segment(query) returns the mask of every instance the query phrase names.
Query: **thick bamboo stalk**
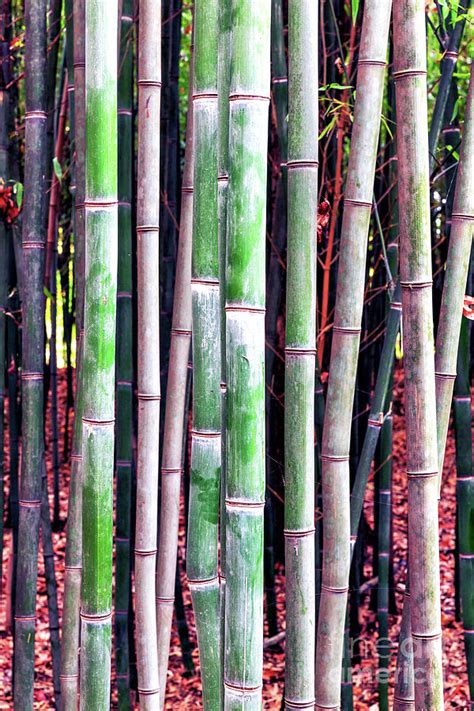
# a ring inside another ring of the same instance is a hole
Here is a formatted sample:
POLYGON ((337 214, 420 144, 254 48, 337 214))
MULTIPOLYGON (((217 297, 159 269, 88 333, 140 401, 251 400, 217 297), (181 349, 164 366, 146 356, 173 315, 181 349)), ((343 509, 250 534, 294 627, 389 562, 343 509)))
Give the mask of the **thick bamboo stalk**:
POLYGON ((474 228, 474 71, 471 70, 470 84, 465 113, 464 129, 457 176, 451 224, 450 237, 437 335, 435 363, 438 448, 438 465, 441 479, 454 383, 456 375, 456 363, 465 288, 468 271, 474 228))
POLYGON ((474 701, 474 532, 472 524, 474 513, 474 489, 471 402, 469 370, 470 342, 470 332, 469 323, 465 318, 462 324, 457 365, 458 373, 455 385, 454 406, 456 449, 458 530, 459 550, 459 570, 461 609, 461 615, 464 631, 464 640, 471 704, 471 709, 474 701))
POLYGON ((288 136, 288 222, 285 375, 285 552, 286 574, 286 629, 285 704, 287 709, 314 707, 315 637, 314 502, 314 408, 316 333, 316 262, 318 150, 318 73, 318 6, 310 1, 289 0, 289 55, 288 97, 289 101, 288 136))
POLYGON ((263 513, 265 493, 265 421, 264 359, 265 277, 265 235, 266 171, 270 74, 270 43, 271 1, 266 0, 256 3, 251 0, 232 0, 232 27, 229 130, 229 174, 226 282, 226 355, 227 376, 226 451, 226 559, 224 704, 227 711, 244 708, 250 710, 261 708, 263 624, 263 513))
POLYGON ((83 572, 81 596, 81 632, 80 709, 105 709, 109 708, 110 682, 112 584, 112 520, 113 498, 115 369, 116 294, 117 278, 117 0, 87 0, 85 8, 85 116, 86 138, 85 173, 85 270, 83 363, 82 382, 83 392, 82 441, 83 463, 83 572))
POLYGON ((15 658, 14 701, 16 709, 33 708, 34 654, 38 550, 41 498, 41 460, 43 453, 44 295, 43 293, 45 234, 44 226, 46 157, 46 22, 47 0, 33 0, 25 6, 25 77, 26 81, 25 146, 25 193, 29 196, 24 205, 22 242, 23 248, 22 282, 23 322, 22 388, 23 415, 22 464, 20 491, 18 557, 15 614, 15 658))
POLYGON ((82 575, 82 418, 83 410, 82 367, 84 268, 84 147, 84 90, 85 44, 84 24, 85 18, 85 0, 77 0, 73 5, 69 0, 66 5, 67 29, 68 100, 70 124, 76 151, 72 174, 75 181, 71 186, 74 202, 73 222, 75 233, 75 252, 74 277, 76 292, 76 386, 73 435, 71 455, 71 469, 68 508, 61 646, 60 674, 62 707, 63 711, 76 711, 79 679, 80 600, 82 575))
POLYGON ((367 240, 369 226, 382 103, 385 65, 391 5, 390 0, 376 2, 372 0, 365 3, 359 62, 357 89, 341 238, 340 257, 328 391, 326 405, 322 446, 322 482, 324 521, 323 532, 324 537, 322 583, 317 639, 318 661, 316 684, 316 708, 339 708, 344 626, 350 564, 349 531, 350 527, 349 452, 352 414, 363 301, 367 240))
POLYGON ((218 1, 201 1, 194 6, 193 111, 194 182, 192 272, 193 390, 193 423, 191 453, 191 469, 187 555, 187 571, 195 614, 203 689, 203 707, 210 710, 220 708, 222 695, 221 668, 221 637, 218 566, 218 531, 221 453, 221 404, 220 387, 221 375, 218 219, 218 111, 217 76, 218 44, 218 1))
POLYGON ((161 709, 164 705, 175 592, 181 482, 183 471, 183 454, 184 430, 186 422, 186 401, 188 378, 188 365, 191 341, 191 265, 192 243, 193 187, 193 136, 192 95, 191 90, 188 105, 185 160, 181 193, 181 211, 171 334, 171 342, 163 441, 160 522, 160 541, 156 577, 156 605, 158 661, 160 679, 161 709))
POLYGON ((118 264, 117 287, 117 329, 116 410, 117 416, 116 439, 116 526, 115 535, 116 557, 115 609, 114 628, 115 660, 119 710, 124 711, 131 708, 129 669, 129 618, 131 563, 131 494, 133 443, 133 374, 132 230, 133 119, 132 115, 133 95, 133 59, 134 37, 133 0, 124 0, 121 4, 118 91, 118 112, 117 121, 119 137, 118 172, 118 264))
POLYGON ((155 595, 155 575, 157 536, 159 445, 160 402, 161 397, 160 384, 159 241, 159 207, 160 181, 159 173, 160 137, 159 125, 161 92, 161 43, 160 39, 161 13, 160 3, 144 0, 139 8, 138 59, 138 146, 137 233, 138 341, 140 345, 138 355, 138 430, 135 559, 137 668, 141 709, 157 709, 159 705, 159 687, 155 595))
POLYGON ((438 487, 438 464, 436 434, 436 404, 433 347, 432 285, 430 231, 428 145, 426 79, 425 7, 423 0, 403 0, 394 4, 394 78, 396 82, 397 144, 399 174, 400 228, 400 277, 402 288, 404 368, 405 368, 408 487, 409 564, 411 601, 411 624, 414 649, 415 708, 440 709, 444 708, 442 674, 437 491, 438 487))

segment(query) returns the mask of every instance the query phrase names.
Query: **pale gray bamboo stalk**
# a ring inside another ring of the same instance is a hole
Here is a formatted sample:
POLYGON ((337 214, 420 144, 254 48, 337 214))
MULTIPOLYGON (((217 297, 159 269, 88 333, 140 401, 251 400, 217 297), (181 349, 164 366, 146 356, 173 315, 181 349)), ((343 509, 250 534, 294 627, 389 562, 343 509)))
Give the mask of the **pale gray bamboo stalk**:
POLYGON ((444 709, 442 671, 438 518, 438 453, 436 433, 436 409, 432 294, 426 69, 425 0, 400 0, 394 4, 394 79, 396 84, 397 133, 400 251, 400 278, 402 289, 403 343, 405 379, 405 406, 407 437, 409 569, 411 624, 415 688, 415 709, 444 709))
MULTIPOLYGON (((186 412, 186 393, 188 378, 188 367, 191 339, 191 270, 193 203, 193 127, 192 94, 190 90, 188 105, 185 158, 181 194, 181 203, 179 239, 176 268, 169 365, 163 440, 160 527, 160 540, 156 578, 156 602, 158 659, 160 682, 160 706, 164 707, 171 630, 174 605, 174 600, 181 478, 183 473, 183 436, 186 412)), ((192 82, 192 65, 189 78, 192 82)))
POLYGON ((159 251, 160 137, 161 63, 161 4, 153 0, 141 0, 139 7, 138 38, 138 129, 137 242, 138 344, 138 425, 135 562, 136 612, 136 644, 140 705, 143 710, 159 709, 159 685, 155 593, 155 577, 157 534, 159 451, 160 393, 159 326, 160 322, 159 299, 159 251))
POLYGON ((384 77, 391 6, 390 0, 369 0, 365 3, 358 70, 357 89, 343 217, 335 313, 322 446, 322 482, 324 521, 323 567, 317 643, 316 688, 316 709, 339 709, 345 619, 350 566, 350 495, 349 452, 353 405, 363 302, 367 245, 384 84, 384 77))
POLYGON ((444 457, 456 368, 464 295, 469 266, 474 226, 474 71, 471 67, 471 75, 464 122, 464 129, 457 176, 451 224, 451 229, 436 343, 435 369, 438 446, 438 463, 440 482, 440 488, 444 457))

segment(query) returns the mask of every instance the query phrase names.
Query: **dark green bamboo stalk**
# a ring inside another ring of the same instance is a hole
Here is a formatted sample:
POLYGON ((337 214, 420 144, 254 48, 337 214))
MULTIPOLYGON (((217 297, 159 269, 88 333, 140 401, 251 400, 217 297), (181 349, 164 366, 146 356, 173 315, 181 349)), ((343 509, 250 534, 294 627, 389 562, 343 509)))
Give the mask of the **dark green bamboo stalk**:
POLYGON ((157 535, 160 398, 160 321, 159 298, 159 207, 160 179, 159 175, 160 133, 159 128, 161 89, 161 6, 152 0, 142 0, 139 9, 138 60, 138 161, 137 218, 138 360, 138 430, 135 561, 136 607, 136 635, 139 696, 142 709, 159 709, 159 686, 156 621, 155 578, 157 535))
POLYGON ((232 0, 232 23, 229 134, 229 178, 227 234, 226 301, 227 428, 226 437, 226 559, 224 704, 227 711, 245 708, 250 711, 261 708, 263 623, 263 513, 265 493, 265 396, 264 381, 265 243, 266 171, 270 77, 270 41, 271 1, 232 0))
POLYGON ((448 100, 454 71, 456 67, 457 59, 466 21, 466 9, 472 4, 472 0, 465 0, 457 5, 457 16, 463 15, 463 18, 456 18, 456 22, 451 28, 446 50, 444 54, 441 69, 441 74, 430 126, 429 135, 429 164, 430 174, 432 173, 436 160, 436 151, 448 100))
POLYGON ((470 345, 470 329, 468 320, 463 318, 457 363, 458 375, 455 383, 454 406, 456 449, 457 489, 460 591, 461 603, 461 614, 464 631, 464 640, 471 704, 471 708, 474 700, 474 532, 472 524, 474 513, 474 493, 473 460, 471 402, 469 367, 470 345))
POLYGON ((43 379, 44 357, 44 296, 43 291, 45 236, 44 224, 46 159, 46 22, 47 0, 35 0, 27 3, 25 10, 25 78, 26 82, 25 145, 25 194, 29 195, 24 205, 22 242, 23 246, 22 284, 23 320, 22 390, 23 412, 22 463, 20 493, 18 556, 15 615, 15 660, 14 701, 16 709, 33 709, 34 653, 38 549, 41 499, 41 459, 43 455, 43 379))
POLYGON ((315 638, 314 517, 314 404, 316 337, 316 266, 318 143, 315 138, 318 134, 318 8, 316 3, 289 0, 288 153, 288 221, 286 333, 285 360, 285 552, 286 574, 286 635, 285 704, 287 709, 314 707, 315 638))
POLYGON ((382 103, 391 2, 365 2, 359 63, 354 120, 345 196, 335 314, 321 456, 324 521, 323 569, 317 640, 318 662, 316 685, 316 709, 337 708, 340 703, 340 682, 343 648, 344 624, 350 568, 350 502, 349 451, 353 404, 363 300, 367 243, 382 103))
POLYGON ((426 79, 425 7, 423 0, 402 0, 394 5, 394 78, 396 82, 397 142, 399 175, 400 227, 400 276, 402 288, 404 365, 405 369, 408 487, 409 565, 412 639, 414 643, 415 703, 417 708, 443 709, 443 684, 442 677, 437 495, 438 485, 438 464, 436 434, 436 404, 433 347, 432 282, 430 232, 428 144, 426 79))
POLYGON ((473 234, 474 211, 474 73, 471 69, 470 87, 465 112, 464 128, 451 221, 450 238, 436 343, 435 369, 438 446, 438 464, 441 480, 452 396, 456 371, 456 362, 466 281, 468 273, 473 234))
MULTIPOLYGON (((8 244, 9 234, 5 220, 1 218, 0 223, 0 600, 2 599, 3 559, 4 509, 4 453, 5 437, 4 428, 5 376, 7 333, 6 312, 8 296, 9 262, 9 248, 8 244)), ((0 83, 0 178, 6 186, 9 174, 8 147, 9 95, 7 88, 8 78, 5 74, 5 59, 1 66, 0 83)), ((3 4, 0 8, 0 47, 2 51, 2 57, 8 54, 8 38, 6 34, 6 28, 8 20, 3 4)))
POLYGON ((116 529, 115 534, 116 556, 115 610, 114 629, 115 659, 119 709, 125 711, 131 708, 129 669, 129 619, 131 562, 130 557, 132 456, 133 418, 133 380, 132 249, 132 168, 133 163, 132 116, 133 92, 133 0, 123 0, 121 9, 118 90, 118 113, 117 120, 119 139, 118 170, 118 264, 117 287, 117 327, 116 408, 117 418, 115 451, 116 463, 116 529))
POLYGON ((163 442, 160 523, 160 540, 156 578, 156 605, 158 652, 158 662, 160 678, 161 709, 164 705, 171 631, 175 593, 181 481, 183 472, 183 446, 185 442, 186 406, 188 383, 188 367, 191 339, 191 273, 193 194, 193 137, 192 92, 190 90, 188 106, 185 159, 181 195, 181 206, 179 238, 174 295, 172 327, 163 442))
POLYGON ((84 326, 82 386, 83 390, 83 572, 81 596, 81 636, 80 709, 108 709, 110 693, 111 619, 112 597, 112 531, 114 440, 116 284, 117 272, 117 0, 87 0, 85 8, 85 108, 86 145, 85 164, 85 257, 84 326))
POLYGON ((80 603, 82 572, 82 428, 83 403, 82 370, 84 267, 84 150, 85 146, 84 125, 84 95, 85 37, 84 33, 85 9, 84 0, 77 0, 74 5, 68 0, 66 7, 67 25, 68 101, 71 131, 73 131, 73 143, 76 148, 76 159, 73 168, 73 178, 77 183, 70 185, 74 200, 73 214, 75 259, 76 315, 76 388, 73 437, 71 456, 71 469, 68 509, 61 647, 61 694, 63 711, 76 711, 79 680, 80 603))
POLYGON ((415 711, 414 670, 414 663, 413 644, 411 632, 411 598, 409 590, 409 581, 407 576, 406 588, 403 600, 403 605, 396 668, 394 698, 393 707, 394 711, 415 711))
POLYGON ((194 180, 192 274, 193 386, 193 418, 188 535, 187 546, 187 571, 193 603, 200 656, 204 709, 220 709, 222 697, 218 561, 218 532, 221 450, 221 401, 220 388, 221 376, 218 217, 218 96, 217 92, 218 28, 218 1, 195 2, 194 11, 193 107, 194 180))

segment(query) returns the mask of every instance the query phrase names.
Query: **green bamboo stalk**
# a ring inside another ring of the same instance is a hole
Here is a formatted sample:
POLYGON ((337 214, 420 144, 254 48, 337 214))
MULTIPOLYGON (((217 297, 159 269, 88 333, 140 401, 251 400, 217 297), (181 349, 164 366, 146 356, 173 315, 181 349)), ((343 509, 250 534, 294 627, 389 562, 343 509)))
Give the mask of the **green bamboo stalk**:
POLYGON ((411 624, 414 647, 415 703, 417 708, 443 709, 443 686, 442 677, 437 495, 438 485, 438 464, 436 434, 436 404, 433 347, 432 287, 430 231, 425 22, 425 6, 423 0, 402 0, 394 5, 394 78, 396 82, 397 142, 399 175, 400 227, 400 276, 402 288, 404 366, 405 370, 408 484, 409 566, 411 601, 411 624))
POLYGON ((474 701, 474 533, 472 523, 474 512, 474 492, 472 430, 470 380, 469 374, 470 334, 469 322, 463 318, 457 365, 458 375, 455 383, 454 406, 456 449, 457 489, 460 591, 461 603, 461 615, 464 631, 464 640, 471 704, 471 709, 474 701))
POLYGON ((403 605, 396 668, 394 698, 393 707, 394 711, 415 711, 414 670, 414 665, 413 644, 411 632, 411 598, 409 590, 409 581, 407 576, 406 588, 403 600, 403 605))
POLYGON ((226 559, 224 704, 227 711, 246 708, 250 711, 261 708, 263 624, 263 514, 265 494, 265 386, 264 380, 265 242, 265 210, 266 204, 268 112, 270 80, 270 45, 271 1, 266 0, 256 3, 251 0, 232 0, 232 24, 229 133, 229 174, 226 281, 226 364, 227 368, 226 477, 226 559))
POLYGON ((144 0, 139 8, 138 61, 138 155, 137 222, 138 328, 138 430, 135 557, 136 613, 136 635, 139 696, 142 709, 157 709, 159 705, 159 687, 155 595, 155 575, 157 536, 160 394, 159 227, 159 205, 160 183, 159 173, 160 137, 159 127, 161 91, 161 43, 160 39, 161 13, 160 3, 144 0))
POLYGON ((195 2, 194 11, 193 118, 194 176, 192 276, 193 384, 193 424, 191 450, 191 470, 187 551, 187 572, 193 603, 199 648, 203 693, 203 705, 205 709, 219 709, 222 699, 218 561, 218 529, 221 450, 221 404, 220 385, 221 377, 218 221, 218 96, 217 92, 218 28, 218 1, 195 2))
POLYGON ((133 21, 133 0, 123 0, 121 9, 118 90, 118 113, 117 120, 119 139, 118 170, 118 264, 117 287, 117 327, 116 408, 117 418, 115 451, 116 461, 116 527, 115 534, 116 556, 115 611, 114 628, 115 660, 119 710, 131 709, 129 669, 129 619, 131 562, 130 536, 131 532, 131 503, 133 415, 133 374, 132 253, 132 190, 133 140, 132 132, 134 19, 133 21))
POLYGON ((461 324, 465 286, 468 273, 473 234, 474 214, 474 73, 471 69, 470 85, 465 112, 464 129, 451 220, 450 237, 436 343, 435 370, 438 449, 438 465, 441 479, 454 383, 456 376, 456 362, 461 324))
MULTIPOLYGON (((225 433, 226 423, 226 398, 227 394, 226 353, 225 287, 227 228, 228 177, 229 121, 230 46, 231 38, 231 0, 223 0, 219 1, 218 64, 217 86, 218 90, 218 243, 220 302, 221 409, 221 431, 225 433)), ((224 673, 225 598, 226 578, 225 579, 226 561, 225 507, 226 465, 226 438, 222 435, 221 440, 220 512, 220 549, 219 588, 220 600, 221 674, 222 680, 224 673)))
POLYGON ((115 359, 117 251, 117 0, 87 0, 85 8, 85 108, 86 145, 85 166, 85 258, 84 325, 82 386, 83 390, 82 442, 83 460, 83 571, 81 598, 81 636, 80 709, 108 709, 110 696, 111 617, 112 599, 112 530, 114 443, 115 359))
POLYGON ((160 705, 164 707, 172 621, 175 593, 181 481, 183 472, 183 448, 186 420, 186 408, 188 377, 188 367, 191 339, 191 265, 192 243, 193 187, 193 137, 192 94, 190 90, 188 105, 185 158, 181 194, 180 224, 171 334, 171 340, 163 441, 160 522, 160 541, 156 577, 156 605, 158 660, 161 696, 160 705))
POLYGON ((288 8, 289 58, 288 97, 289 101, 288 136, 288 224, 285 371, 285 553, 286 575, 286 635, 285 704, 287 709, 314 708, 315 636, 314 505, 314 406, 316 335, 316 264, 318 144, 314 137, 318 135, 318 8, 316 3, 290 0, 288 8))
POLYGON ((71 191, 74 199, 73 220, 75 256, 76 318, 76 388, 73 437, 71 455, 71 469, 68 508, 61 648, 60 672, 62 711, 77 711, 77 700, 79 681, 80 602, 82 575, 82 429, 83 399, 82 376, 84 265, 84 150, 85 146, 84 125, 84 93, 85 37, 84 33, 85 9, 84 0, 78 0, 73 4, 67 0, 66 9, 67 25, 68 103, 71 129, 76 150, 76 159, 73 167, 71 191))
POLYGON ((356 101, 345 197, 335 313, 321 456, 324 521, 323 569, 317 640, 318 662, 316 685, 316 709, 338 708, 340 701, 340 687, 345 615, 350 567, 350 501, 349 452, 352 414, 362 311, 367 243, 383 94, 385 65, 391 5, 390 0, 379 2, 371 1, 365 3, 359 60, 356 101))
POLYGON ((29 196, 24 205, 22 242, 23 248, 22 282, 23 322, 22 393, 23 408, 22 465, 20 488, 18 556, 15 615, 15 660, 14 699, 15 709, 33 709, 34 664, 37 570, 41 496, 41 460, 43 453, 44 297, 43 293, 45 234, 44 228, 46 157, 46 22, 47 0, 33 0, 25 6, 25 72, 26 94, 25 117, 25 193, 29 196))

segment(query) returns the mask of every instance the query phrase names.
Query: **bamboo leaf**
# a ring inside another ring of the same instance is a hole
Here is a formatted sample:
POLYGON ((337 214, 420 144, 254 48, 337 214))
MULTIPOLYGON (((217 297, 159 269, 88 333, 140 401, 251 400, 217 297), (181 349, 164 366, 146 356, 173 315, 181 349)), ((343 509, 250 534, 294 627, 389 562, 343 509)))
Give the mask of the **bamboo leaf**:
POLYGON ((53 162, 53 166, 54 172, 59 182, 62 182, 63 174, 61 166, 59 161, 57 157, 55 156, 54 155, 53 162))
POLYGON ((351 0, 351 3, 352 21, 354 25, 356 23, 359 7, 359 0, 351 0))
POLYGON ((13 186, 13 194, 15 195, 18 208, 20 209, 22 205, 23 197, 23 184, 20 182, 15 182, 13 186))

